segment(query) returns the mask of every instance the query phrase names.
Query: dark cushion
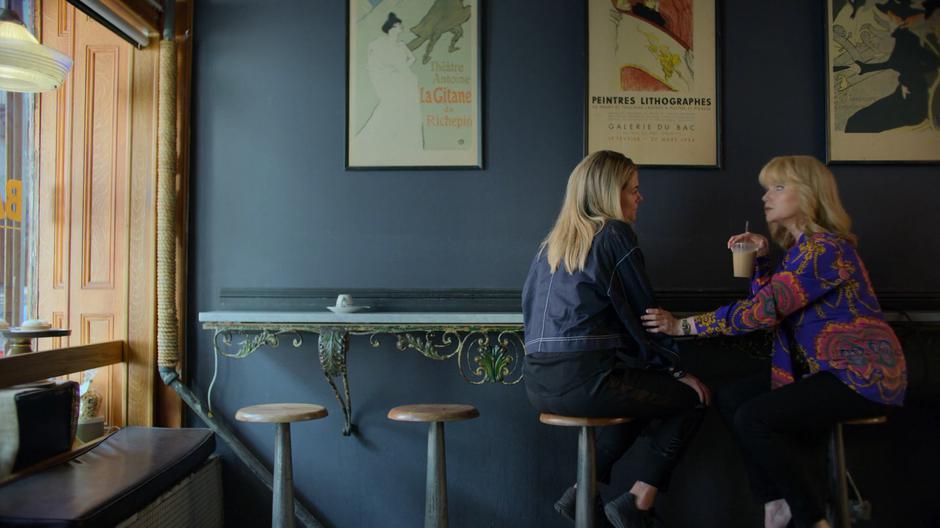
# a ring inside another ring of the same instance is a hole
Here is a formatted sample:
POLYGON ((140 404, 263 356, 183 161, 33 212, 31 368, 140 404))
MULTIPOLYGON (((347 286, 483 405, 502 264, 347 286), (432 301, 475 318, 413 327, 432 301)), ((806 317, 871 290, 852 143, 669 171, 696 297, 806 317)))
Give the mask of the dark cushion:
POLYGON ((89 451, 67 462, 12 482, 0 488, 0 526, 88 527, 95 526, 113 526, 147 505, 182 478, 199 468, 214 450, 214 435, 209 429, 177 429, 129 427, 119 431, 89 451))
MULTIPOLYGON (((41 383, 17 393, 14 397, 19 431, 19 447, 12 470, 17 471, 55 455, 69 450, 75 437, 79 403, 79 385, 72 380, 63 382, 41 383)), ((22 387, 14 387, 11 389, 22 389, 22 387)))

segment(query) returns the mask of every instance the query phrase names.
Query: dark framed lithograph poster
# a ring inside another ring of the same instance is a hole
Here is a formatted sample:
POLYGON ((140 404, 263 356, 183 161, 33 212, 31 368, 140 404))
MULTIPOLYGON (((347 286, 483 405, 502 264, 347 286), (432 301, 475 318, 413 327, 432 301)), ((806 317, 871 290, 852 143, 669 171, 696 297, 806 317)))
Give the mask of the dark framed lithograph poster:
POLYGON ((479 0, 348 0, 346 168, 430 168, 437 167, 482 168, 481 130, 480 33, 479 0))
POLYGON ((878 0, 863 2, 851 2, 847 0, 827 0, 827 42, 828 134, 827 157, 830 162, 940 162, 940 31, 940 10, 936 3, 906 0, 878 0))
POLYGON ((588 40, 586 123, 586 150, 590 152, 606 149, 622 152, 642 166, 676 166, 719 167, 719 118, 716 15, 715 0, 587 0, 588 40))

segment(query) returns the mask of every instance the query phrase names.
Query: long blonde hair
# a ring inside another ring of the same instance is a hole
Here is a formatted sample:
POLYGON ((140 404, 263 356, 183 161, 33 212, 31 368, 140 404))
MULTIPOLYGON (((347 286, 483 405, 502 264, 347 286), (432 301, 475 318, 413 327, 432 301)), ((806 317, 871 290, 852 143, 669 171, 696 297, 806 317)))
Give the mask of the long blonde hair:
POLYGON ((542 243, 541 248, 547 252, 547 260, 553 274, 562 262, 566 271, 570 273, 583 270, 594 237, 609 219, 624 220, 620 202, 621 189, 636 179, 637 167, 629 158, 618 152, 604 150, 595 152, 585 157, 572 171, 569 178, 563 205, 553 228, 542 243))
MULTIPOLYGON (((762 169, 759 176, 760 183, 766 189, 774 185, 782 184, 794 187, 799 194, 800 230, 807 235, 825 232, 835 234, 856 245, 857 237, 851 231, 851 219, 842 205, 834 176, 826 166, 814 157, 803 155, 774 157, 762 169)), ((772 239, 784 249, 792 247, 796 241, 791 233, 782 225, 772 222, 769 226, 772 239)))

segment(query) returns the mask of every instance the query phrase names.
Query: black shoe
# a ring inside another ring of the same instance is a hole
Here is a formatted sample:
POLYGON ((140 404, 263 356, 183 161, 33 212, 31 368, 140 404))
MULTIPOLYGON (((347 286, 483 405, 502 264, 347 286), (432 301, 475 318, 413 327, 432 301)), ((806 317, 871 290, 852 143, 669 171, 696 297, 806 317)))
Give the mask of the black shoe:
POLYGON ((608 503, 604 509, 607 518, 615 528, 662 528, 664 526, 659 518, 655 516, 652 510, 639 510, 636 506, 636 498, 633 494, 628 492, 608 503))
MULTIPOLYGON (((576 487, 572 486, 567 489, 554 505, 556 511, 571 522, 575 522, 576 518, 576 507, 577 491, 576 487)), ((605 520, 603 503, 599 493, 595 497, 594 517, 596 526, 603 527, 610 526, 605 520)))

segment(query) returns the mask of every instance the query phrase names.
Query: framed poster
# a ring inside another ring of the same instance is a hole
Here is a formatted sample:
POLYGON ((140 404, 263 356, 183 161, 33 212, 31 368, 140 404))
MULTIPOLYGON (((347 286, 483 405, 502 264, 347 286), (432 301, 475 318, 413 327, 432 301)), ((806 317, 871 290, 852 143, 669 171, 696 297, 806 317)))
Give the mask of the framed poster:
POLYGON ((940 162, 940 9, 925 2, 906 0, 877 0, 869 2, 851 2, 847 0, 827 0, 827 42, 828 132, 827 157, 830 162, 940 162))
POLYGON ((606 149, 622 152, 642 166, 680 166, 719 167, 719 144, 716 9, 715 0, 587 0, 588 50, 587 71, 586 152, 606 149))
POLYGON ((348 0, 346 168, 435 168, 447 167, 482 168, 479 0, 348 0))

